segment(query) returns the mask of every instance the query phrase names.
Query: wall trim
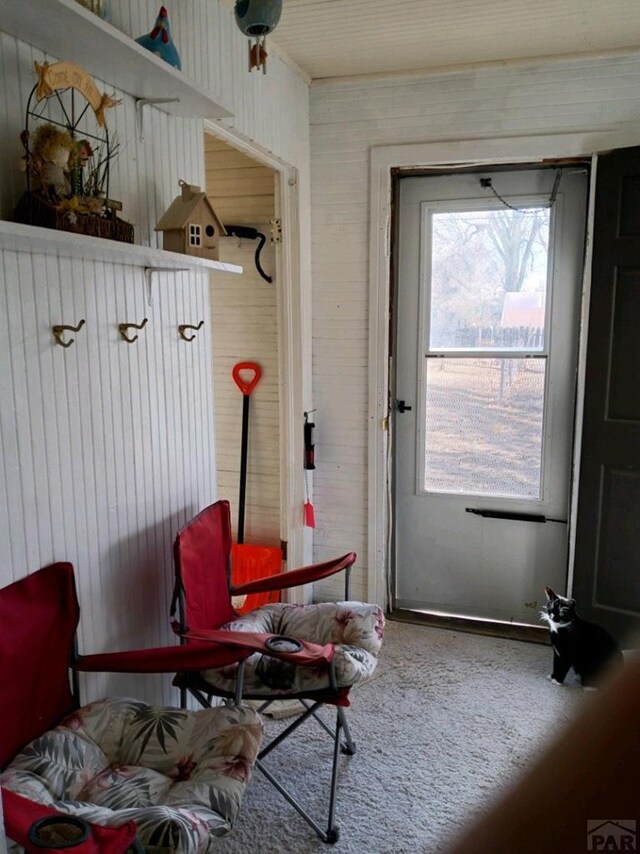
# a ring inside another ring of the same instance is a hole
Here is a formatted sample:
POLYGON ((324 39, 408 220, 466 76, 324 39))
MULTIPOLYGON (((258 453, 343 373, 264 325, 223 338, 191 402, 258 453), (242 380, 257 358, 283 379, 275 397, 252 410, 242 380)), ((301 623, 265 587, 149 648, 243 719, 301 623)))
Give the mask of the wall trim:
MULTIPOLYGON (((370 153, 370 202, 369 263, 370 277, 369 312, 368 502, 368 600, 388 609, 391 604, 387 589, 389 562, 390 511, 389 434, 390 416, 389 337, 391 273, 390 269, 392 174, 393 168, 438 166, 447 167, 495 165, 502 163, 535 163, 547 158, 590 156, 604 150, 635 145, 640 141, 640 132, 635 124, 559 134, 468 139, 371 147, 370 153)), ((579 363, 578 411, 582 405, 586 343, 586 329, 580 343, 579 363)), ((572 543, 576 518, 572 517, 569 535, 572 543)), ((579 460, 580 449, 576 441, 574 464, 579 460)), ((590 287, 590 279, 585 277, 585 290, 590 287)), ((588 290, 584 297, 588 306, 588 290)), ((592 235, 587 234, 588 246, 592 235)))

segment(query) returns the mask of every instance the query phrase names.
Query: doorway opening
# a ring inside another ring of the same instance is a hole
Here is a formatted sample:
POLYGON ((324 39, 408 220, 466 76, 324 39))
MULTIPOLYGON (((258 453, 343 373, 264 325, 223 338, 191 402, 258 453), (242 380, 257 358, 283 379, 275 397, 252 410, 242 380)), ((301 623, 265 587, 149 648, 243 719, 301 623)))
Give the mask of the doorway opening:
POLYGON ((230 236, 220 238, 219 248, 220 260, 242 266, 244 271, 242 275, 218 273, 210 279, 212 349, 215 413, 214 417, 218 495, 230 500, 234 541, 238 520, 243 396, 232 376, 233 367, 240 362, 256 362, 262 370, 260 381, 251 393, 244 530, 244 542, 279 548, 287 532, 282 530, 281 471, 281 428, 279 312, 279 287, 276 255, 278 248, 274 240, 277 205, 278 173, 211 134, 205 134, 206 192, 230 236))
POLYGON ((558 165, 548 167, 524 166, 398 177, 394 256, 395 285, 391 351, 394 371, 391 381, 393 451, 392 610, 440 623, 491 625, 491 631, 535 635, 545 585, 566 588, 579 331, 587 205, 588 171, 584 164, 558 165))

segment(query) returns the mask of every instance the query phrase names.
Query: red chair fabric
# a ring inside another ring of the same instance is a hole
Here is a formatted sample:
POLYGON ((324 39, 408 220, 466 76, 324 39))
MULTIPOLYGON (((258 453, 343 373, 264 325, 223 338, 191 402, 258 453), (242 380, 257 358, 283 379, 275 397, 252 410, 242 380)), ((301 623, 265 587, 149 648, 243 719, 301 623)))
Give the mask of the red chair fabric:
POLYGON ((295 651, 287 650, 278 650, 274 652, 268 647, 267 642, 276 638, 274 634, 264 633, 235 631, 195 629, 182 635, 189 639, 204 640, 237 646, 243 649, 249 648, 254 652, 259 652, 265 655, 274 656, 283 661, 287 661, 294 665, 309 666, 314 665, 318 666, 330 664, 336 651, 333 644, 322 645, 302 640, 295 639, 301 649, 295 651))
POLYGON ((190 631, 216 629, 240 616, 232 604, 231 596, 285 589, 314 582, 351 567, 357 558, 353 551, 333 560, 262 578, 240 585, 232 586, 230 573, 231 537, 230 506, 227 500, 219 500, 203 510, 178 532, 174 546, 174 559, 176 582, 172 611, 180 599, 184 612, 174 627, 182 635, 190 631))
MULTIPOLYGON (((70 658, 79 619, 79 607, 76 595, 72 564, 61 562, 46 567, 5 588, 0 597, 0 626, 11 635, 11 644, 0 644, 0 707, 3 711, 0 729, 0 767, 4 768, 24 745, 55 725, 78 706, 70 688, 69 675, 70 658), (47 656, 42 655, 42 649, 47 649, 47 656), (10 709, 17 713, 7 714, 10 709)), ((61 814, 4 788, 2 794, 5 829, 9 838, 29 850, 28 829, 37 819, 61 814)), ((91 825, 91 838, 73 850, 86 854, 96 851, 106 854, 118 854, 125 851, 135 839, 135 822, 130 822, 117 829, 91 825)))
POLYGON ((230 570, 231 534, 229 501, 220 501, 201 512, 182 529, 177 534, 174 547, 174 554, 177 585, 188 592, 184 600, 185 611, 180 620, 182 628, 198 628, 215 629, 238 616, 232 605, 230 593, 230 570), (217 510, 212 512, 212 506, 217 510))
POLYGON ((200 670, 204 668, 223 666, 236 663, 247 657, 253 652, 252 648, 241 649, 208 642, 199 643, 195 641, 189 645, 131 650, 121 652, 96 654, 76 657, 73 669, 84 672, 158 673, 174 673, 178 670, 200 670))
POLYGON ((11 644, 0 644, 0 707, 3 711, 0 729, 0 769, 4 767, 25 744, 56 724, 77 705, 69 685, 70 656, 79 619, 79 608, 75 590, 72 565, 68 563, 55 563, 3 589, 0 599, 0 626, 11 633, 11 644), (7 714, 5 710, 15 710, 16 714, 7 714), (41 655, 42 648, 47 650, 46 657, 41 655))
POLYGON ((296 569, 277 576, 270 576, 254 580, 241 585, 235 585, 230 589, 233 596, 276 590, 280 590, 303 585, 324 579, 352 566, 356 559, 356 555, 353 551, 339 557, 326 562, 311 565, 296 569))
POLYGON ((20 715, 5 715, 0 728, 0 768, 4 767, 23 745, 53 726, 78 706, 69 684, 69 667, 85 672, 174 673, 178 670, 198 670, 235 663, 253 652, 251 647, 243 651, 235 647, 193 642, 186 646, 170 646, 73 657, 72 652, 79 619, 79 611, 72 563, 60 562, 44 568, 4 588, 0 597, 0 625, 10 629, 12 644, 0 644, 0 709, 21 709, 20 715), (39 655, 42 648, 47 650, 46 658, 39 655))
MULTIPOLYGON (((31 846, 28 836, 28 830, 35 821, 44 818, 66 815, 48 807, 37 803, 7 789, 3 789, 2 794, 5 830, 8 837, 29 852, 43 851, 42 847, 31 846)), ((120 854, 128 849, 136 838, 136 823, 131 821, 117 828, 111 828, 90 824, 90 836, 86 841, 73 847, 73 854, 92 854, 97 851, 101 854, 120 854)))

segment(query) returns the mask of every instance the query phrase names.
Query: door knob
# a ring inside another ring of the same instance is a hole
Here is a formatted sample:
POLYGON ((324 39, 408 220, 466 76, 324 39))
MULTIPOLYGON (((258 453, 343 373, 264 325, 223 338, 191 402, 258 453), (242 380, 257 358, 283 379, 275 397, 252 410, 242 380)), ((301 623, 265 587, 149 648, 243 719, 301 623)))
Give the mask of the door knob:
POLYGON ((398 412, 403 413, 406 411, 412 411, 412 406, 406 404, 404 400, 396 400, 396 407, 398 412))

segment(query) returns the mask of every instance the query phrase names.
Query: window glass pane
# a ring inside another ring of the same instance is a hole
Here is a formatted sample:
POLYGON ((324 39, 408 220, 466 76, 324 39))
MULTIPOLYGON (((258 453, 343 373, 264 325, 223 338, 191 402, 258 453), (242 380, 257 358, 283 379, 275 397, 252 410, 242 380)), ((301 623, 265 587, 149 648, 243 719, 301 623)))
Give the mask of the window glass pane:
POLYGON ((432 213, 432 257, 429 349, 512 349, 541 350, 544 346, 544 336, 550 208, 531 208, 520 210, 501 209, 432 213))
POLYGON ((427 360, 426 385, 425 466, 424 487, 426 491, 533 499, 540 499, 543 417, 546 359, 431 358, 427 360))

